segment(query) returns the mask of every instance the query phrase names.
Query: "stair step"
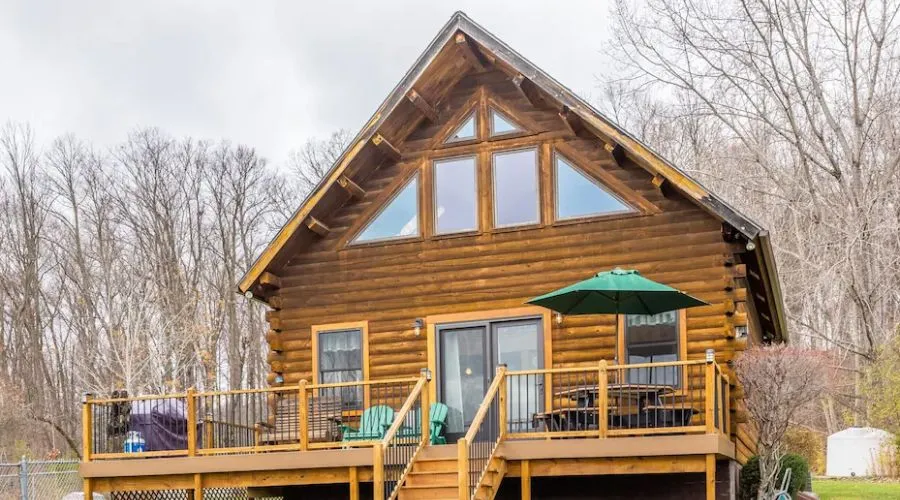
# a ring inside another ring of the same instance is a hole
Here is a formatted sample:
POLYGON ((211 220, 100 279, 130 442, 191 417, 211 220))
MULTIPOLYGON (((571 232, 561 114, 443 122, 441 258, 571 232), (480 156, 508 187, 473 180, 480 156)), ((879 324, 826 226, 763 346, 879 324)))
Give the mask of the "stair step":
POLYGON ((413 467, 412 471, 417 472, 457 472, 457 460, 437 459, 418 459, 413 463, 413 467))
POLYGON ((449 499, 454 499, 458 498, 458 491, 457 486, 443 487, 421 486, 416 487, 405 485, 399 492, 398 500, 426 500, 449 499))
POLYGON ((407 476, 405 487, 410 486, 438 486, 455 487, 458 483, 458 475, 456 471, 450 472, 416 471, 412 470, 407 476))

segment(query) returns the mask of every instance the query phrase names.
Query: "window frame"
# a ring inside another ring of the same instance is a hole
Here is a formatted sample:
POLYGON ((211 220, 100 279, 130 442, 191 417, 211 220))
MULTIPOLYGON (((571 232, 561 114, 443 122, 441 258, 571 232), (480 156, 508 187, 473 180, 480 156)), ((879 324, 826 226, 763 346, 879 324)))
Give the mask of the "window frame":
POLYGON ((490 140, 501 138, 505 138, 511 136, 524 134, 526 130, 519 122, 511 117, 510 114, 502 110, 495 103, 489 103, 487 107, 486 119, 487 123, 487 135, 490 140), (504 132, 495 132, 494 127, 494 115, 498 115, 505 121, 516 127, 516 129, 504 132))
POLYGON ((492 227, 499 230, 533 228, 541 226, 543 216, 541 206, 542 199, 541 186, 542 182, 540 150, 541 144, 537 144, 518 148, 502 149, 495 150, 490 152, 490 165, 491 187, 490 197, 492 214, 491 215, 492 227), (536 186, 536 220, 532 221, 512 224, 499 224, 498 217, 497 177, 496 173, 497 163, 497 156, 519 153, 518 152, 531 151, 534 153, 534 162, 536 186))
POLYGON ((475 153, 435 158, 430 161, 431 175, 431 202, 430 206, 432 227, 431 236, 437 238, 479 233, 481 230, 481 195, 481 187, 479 177, 479 155, 475 153), (474 227, 469 229, 465 229, 453 231, 441 232, 438 229, 438 189, 437 168, 439 163, 446 163, 456 161, 461 159, 471 159, 474 181, 474 227))
POLYGON ((457 125, 455 127, 451 128, 446 137, 441 143, 443 146, 453 146, 480 140, 479 131, 479 109, 476 107, 465 114, 464 114, 462 119, 457 121, 457 125), (462 138, 454 138, 457 132, 463 128, 470 119, 473 121, 473 136, 462 138))
MULTIPOLYGON (((360 336, 360 350, 362 377, 360 381, 364 382, 369 380, 369 350, 368 321, 357 321, 359 322, 336 323, 331 324, 315 325, 311 326, 311 338, 312 364, 311 368, 313 384, 321 384, 321 371, 320 348, 319 335, 324 334, 351 331, 358 331, 360 336)), ((369 393, 368 386, 361 386, 362 398, 361 404, 363 408, 368 407, 369 401, 369 393)), ((342 408, 345 410, 351 410, 354 408, 342 408)))
POLYGON ((551 154, 551 177, 549 181, 552 185, 550 186, 553 196, 553 213, 554 221, 562 223, 579 222, 600 219, 637 215, 641 212, 618 193, 598 180, 569 156, 554 148, 551 154), (621 210, 568 217, 561 217, 559 209, 559 162, 560 156, 573 169, 587 180, 611 196, 625 206, 626 210, 621 210))
MULTIPOLYGON (((676 311, 675 331, 676 335, 675 339, 676 362, 682 362, 687 361, 687 328, 686 309, 680 309, 676 311)), ((622 314, 618 316, 617 333, 617 350, 616 357, 620 365, 628 365, 627 314, 622 314)), ((681 365, 680 369, 674 370, 677 375, 677 381, 673 386, 680 390, 683 386, 683 382, 687 374, 686 367, 681 365)))
POLYGON ((364 214, 360 217, 365 221, 353 233, 347 244, 349 246, 361 246, 373 244, 380 244, 403 241, 412 241, 423 238, 424 234, 422 224, 422 214, 423 210, 422 203, 422 176, 418 168, 412 174, 405 178, 381 204, 378 209, 368 215, 364 214), (416 181, 416 233, 411 235, 404 235, 373 239, 361 241, 358 239, 366 230, 409 185, 412 181, 416 181))

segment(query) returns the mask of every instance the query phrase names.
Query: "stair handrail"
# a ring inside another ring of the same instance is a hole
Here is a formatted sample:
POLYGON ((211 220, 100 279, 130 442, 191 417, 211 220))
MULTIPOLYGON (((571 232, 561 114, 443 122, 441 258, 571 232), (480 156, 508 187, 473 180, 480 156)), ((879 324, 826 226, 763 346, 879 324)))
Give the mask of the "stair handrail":
POLYGON ((398 496, 399 491, 417 456, 429 439, 430 426, 428 392, 426 388, 429 378, 427 372, 423 373, 399 410, 395 413, 394 420, 382 439, 373 445, 373 474, 374 500, 393 500, 398 496), (400 432, 410 413, 417 405, 420 410, 418 421, 418 436, 414 433, 416 429, 406 429, 405 432, 414 432, 403 436, 400 432), (392 467, 399 472, 395 477, 385 478, 385 463, 394 461, 398 463, 388 463, 388 467, 392 467), (410 445, 415 437, 419 438, 413 450, 405 449, 401 451, 399 447, 404 444, 410 445), (389 455, 392 450, 399 450, 399 460, 391 460, 389 455), (385 484, 386 480, 390 482, 390 491, 386 491, 385 484))
POLYGON ((506 392, 506 379, 507 369, 506 365, 500 365, 470 426, 465 436, 457 442, 458 454, 459 500, 473 500, 496 455, 498 447, 505 437, 507 429, 506 392), (483 465, 479 467, 478 463, 470 463, 473 446, 495 399, 498 403, 497 420, 497 438, 489 448, 486 456, 478 460, 485 460, 483 465), (471 480, 477 477, 476 481, 471 480))

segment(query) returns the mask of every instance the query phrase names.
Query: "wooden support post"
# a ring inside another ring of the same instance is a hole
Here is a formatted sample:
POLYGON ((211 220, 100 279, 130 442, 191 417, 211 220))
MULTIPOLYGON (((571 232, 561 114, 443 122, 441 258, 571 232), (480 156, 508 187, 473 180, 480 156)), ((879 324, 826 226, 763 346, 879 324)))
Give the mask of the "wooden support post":
POLYGON ((607 361, 604 359, 599 362, 598 373, 598 427, 599 431, 598 436, 602 439, 607 437, 608 429, 608 382, 607 361))
POLYGON ((462 438, 457 441, 458 455, 458 496, 459 500, 469 500, 469 487, 468 464, 468 446, 465 438, 462 438))
POLYGON ((384 473, 384 461, 383 444, 380 442, 376 442, 373 446, 373 497, 376 499, 383 499, 385 494, 384 473))
POLYGON ((194 474, 194 486, 193 490, 194 496, 194 500, 203 500, 204 496, 203 488, 202 483, 202 475, 198 473, 199 474, 194 474))
POLYGON ((303 379, 299 382, 298 395, 298 423, 300 446, 301 451, 305 451, 308 449, 309 437, 308 429, 309 417, 309 409, 307 389, 307 381, 303 379))
POLYGON ((348 192, 352 198, 358 199, 362 199, 366 194, 365 190, 347 176, 343 175, 338 178, 338 184, 348 192))
POLYGON ((83 498, 87 500, 92 500, 94 491, 94 479, 90 478, 85 478, 83 481, 83 498))
POLYGON ((426 383, 421 392, 421 426, 422 442, 428 445, 430 442, 430 409, 429 390, 426 383))
POLYGON ((192 386, 186 391, 187 425, 187 446, 188 456, 196 456, 197 438, 197 416, 196 391, 192 386))
MULTIPOLYGON (((92 433, 92 404, 91 402, 92 396, 89 392, 83 395, 82 408, 82 436, 83 440, 82 445, 82 461, 87 462, 91 461, 92 449, 92 442, 93 438, 92 433)), ((91 497, 84 497, 89 499, 91 497)))
POLYGON ((437 123, 439 119, 436 109, 423 97, 414 89, 411 89, 407 94, 408 99, 431 123, 437 123))
POLYGON ((326 237, 330 232, 330 228, 326 225, 317 219, 309 215, 305 223, 308 228, 312 231, 318 235, 322 237, 326 237))
POLYGON ((730 383, 726 382, 724 385, 724 399, 725 403, 724 414, 724 428, 726 435, 730 436, 731 430, 731 419, 730 415, 731 411, 730 396, 731 389, 730 388, 730 383))
POLYGON ((716 459, 715 454, 707 454, 706 457, 705 478, 706 500, 715 500, 716 492, 715 483, 716 479, 716 459))
POLYGON ((350 467, 349 472, 349 490, 350 488, 349 496, 350 500, 359 500, 359 486, 358 467, 350 467))
POLYGON ((715 433, 715 366, 713 362, 707 362, 705 366, 705 415, 706 433, 715 433))
POLYGON ((478 55, 475 48, 471 44, 467 38, 463 33, 457 33, 455 37, 455 44, 462 53, 464 57, 476 71, 481 72, 485 70, 485 67, 478 55))
POLYGON ((499 433, 499 438, 502 442, 506 437, 508 429, 507 389, 507 379, 505 366, 500 366, 498 369, 498 374, 502 377, 498 389, 498 397, 499 413, 498 417, 499 433))
POLYGON ((521 500, 531 500, 531 475, 530 460, 523 460, 520 465, 521 485, 521 500))
POLYGON ((720 371, 716 377, 718 424, 719 433, 728 434, 725 425, 725 412, 724 395, 725 387, 723 375, 720 371))
POLYGON ((383 136, 380 134, 375 134, 372 139, 372 143, 377 147, 382 154, 396 162, 400 160, 402 156, 400 151, 383 136))

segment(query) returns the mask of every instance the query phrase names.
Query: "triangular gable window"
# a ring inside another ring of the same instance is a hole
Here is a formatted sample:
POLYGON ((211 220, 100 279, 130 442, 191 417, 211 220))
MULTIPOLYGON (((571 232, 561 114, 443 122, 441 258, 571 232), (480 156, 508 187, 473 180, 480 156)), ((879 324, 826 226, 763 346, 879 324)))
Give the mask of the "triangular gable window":
POLYGON ((492 137, 514 133, 521 132, 523 129, 519 126, 509 117, 495 109, 491 108, 490 111, 490 136, 492 137))
POLYGON ((476 118, 476 114, 474 111, 468 115, 460 126, 454 130, 450 137, 444 142, 446 144, 470 140, 475 139, 477 133, 476 118))
POLYGON ((556 173, 555 177, 556 201, 556 219, 574 219, 616 213, 626 213, 634 211, 634 209, 584 173, 565 157, 557 153, 555 157, 556 173))
POLYGON ((363 231, 353 240, 354 243, 396 239, 419 236, 418 211, 418 176, 414 176, 408 182, 377 214, 367 225, 363 231))

